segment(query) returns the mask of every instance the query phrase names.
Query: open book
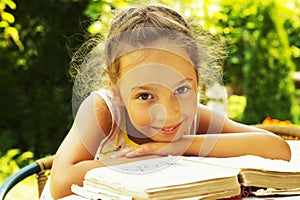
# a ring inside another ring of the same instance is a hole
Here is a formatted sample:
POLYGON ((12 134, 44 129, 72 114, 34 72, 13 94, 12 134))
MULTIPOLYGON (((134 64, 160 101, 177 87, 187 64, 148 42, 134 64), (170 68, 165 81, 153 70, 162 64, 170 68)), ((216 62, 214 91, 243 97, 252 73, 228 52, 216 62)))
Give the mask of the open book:
POLYGON ((247 187, 251 187, 251 193, 257 196, 282 195, 300 195, 300 163, 294 163, 288 162, 281 160, 274 160, 262 158, 261 157, 248 155, 248 156, 235 157, 227 158, 207 158, 191 157, 185 158, 190 160, 197 161, 227 167, 235 168, 239 169, 238 179, 241 185, 247 187))
POLYGON ((260 196, 278 194, 282 195, 291 194, 300 194, 300 167, 284 161, 266 159, 255 156, 245 156, 230 158, 207 158, 174 156, 165 157, 133 162, 114 166, 97 168, 91 170, 86 174, 83 187, 72 185, 72 191, 76 194, 91 199, 218 199, 227 198, 240 195, 241 191, 241 186, 246 186, 258 188, 262 188, 262 190, 253 190, 253 194, 260 196))
POLYGON ((240 194, 240 185, 237 178, 238 170, 230 168, 198 162, 198 161, 187 160, 182 157, 176 157, 171 156, 139 161, 107 167, 103 167, 90 170, 85 177, 83 187, 72 185, 72 191, 77 195, 86 197, 90 199, 185 199, 193 197, 199 199, 207 198, 212 199, 216 199, 234 196, 240 194))

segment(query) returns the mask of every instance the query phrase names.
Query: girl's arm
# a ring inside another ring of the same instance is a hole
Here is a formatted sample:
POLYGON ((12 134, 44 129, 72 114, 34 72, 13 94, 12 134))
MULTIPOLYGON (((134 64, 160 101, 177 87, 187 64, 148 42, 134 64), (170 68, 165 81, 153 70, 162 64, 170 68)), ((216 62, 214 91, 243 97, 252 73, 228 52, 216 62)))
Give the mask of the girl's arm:
POLYGON ((224 115, 214 111, 207 107, 199 104, 199 120, 198 135, 188 139, 191 143, 186 153, 192 155, 220 157, 237 156, 250 154, 251 155, 256 155, 267 158, 276 159, 290 160, 291 156, 291 152, 289 146, 285 140, 278 136, 270 132, 250 126, 235 122, 224 115), (200 151, 197 147, 201 146, 200 151), (208 134, 201 135, 206 132, 208 134))
POLYGON ((227 157, 247 155, 255 155, 272 159, 280 159, 289 161, 291 157, 291 152, 289 146, 286 141, 273 133, 250 126, 244 125, 233 121, 218 112, 214 112, 206 106, 200 105, 199 108, 199 123, 197 135, 193 135, 183 136, 180 140, 169 143, 156 142, 148 143, 135 147, 130 148, 125 150, 117 156, 133 157, 145 154, 174 155, 208 156, 215 157, 227 157))
POLYGON ((64 140, 56 153, 54 161, 51 172, 50 183, 51 194, 54 199, 58 199, 71 194, 71 185, 74 184, 82 185, 82 183, 85 173, 90 169, 98 167, 103 166, 101 162, 92 160, 94 158, 91 154, 85 147, 80 140, 75 130, 77 128, 73 127, 72 128, 69 133, 64 140))
POLYGON ((204 135, 188 136, 184 136, 181 141, 177 141, 183 145, 187 144, 191 144, 186 147, 185 155, 199 156, 220 157, 227 157, 247 155, 255 155, 271 159, 280 159, 284 160, 289 161, 291 157, 290 149, 287 143, 277 136, 268 133, 256 132, 242 132, 244 133, 224 134, 212 134, 204 135))
POLYGON ((82 185, 82 181, 84 176, 87 171, 93 168, 103 166, 102 162, 94 161, 94 156, 100 142, 105 136, 109 130, 111 125, 111 117, 108 109, 102 98, 93 94, 83 101, 78 111, 71 129, 56 153, 51 173, 50 183, 51 193, 55 199, 71 194, 71 185, 74 184, 82 185))

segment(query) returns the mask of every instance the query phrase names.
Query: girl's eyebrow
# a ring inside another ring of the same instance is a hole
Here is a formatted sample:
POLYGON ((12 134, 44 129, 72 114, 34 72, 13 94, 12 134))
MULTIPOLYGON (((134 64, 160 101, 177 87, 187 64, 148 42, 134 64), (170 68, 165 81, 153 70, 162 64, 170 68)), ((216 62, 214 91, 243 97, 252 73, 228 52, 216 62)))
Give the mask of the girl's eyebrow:
POLYGON ((143 85, 141 86, 136 86, 130 89, 133 91, 140 89, 143 90, 152 90, 155 88, 148 86, 143 85))
POLYGON ((192 78, 186 77, 188 78, 183 79, 177 83, 172 87, 176 88, 175 87, 180 85, 184 83, 188 83, 187 82, 190 84, 192 84, 192 83, 194 79, 192 78))
MULTIPOLYGON (((132 90, 132 91, 140 89, 143 90, 155 90, 155 88, 150 86, 144 85, 140 85, 142 86, 136 86, 130 89, 132 90)), ((173 88, 174 88, 184 83, 185 83, 189 82, 187 83, 192 84, 192 83, 194 79, 192 78, 187 78, 180 80, 180 81, 175 84, 174 84, 173 88)))

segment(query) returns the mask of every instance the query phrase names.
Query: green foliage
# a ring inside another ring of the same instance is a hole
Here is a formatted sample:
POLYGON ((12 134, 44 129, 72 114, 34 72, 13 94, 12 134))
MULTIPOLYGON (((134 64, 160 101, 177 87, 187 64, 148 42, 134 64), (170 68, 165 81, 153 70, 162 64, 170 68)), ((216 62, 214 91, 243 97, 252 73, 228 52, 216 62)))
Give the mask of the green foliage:
POLYGON ((114 10, 122 8, 131 5, 138 2, 139 1, 127 0, 117 0, 111 1, 99 0, 97 1, 91 1, 86 9, 85 8, 84 14, 89 17, 92 21, 92 22, 88 28, 89 33, 94 34, 99 34, 104 37, 106 36, 109 29, 110 23, 114 15, 114 10))
POLYGON ((246 106, 246 100, 245 96, 231 95, 230 97, 229 95, 228 102, 226 107, 226 111, 227 113, 229 118, 234 120, 235 121, 241 122, 242 120, 244 110, 246 106))
POLYGON ((295 124, 300 124, 300 89, 297 89, 294 94, 294 105, 296 105, 292 108, 292 112, 296 119, 295 120, 295 124))
POLYGON ((294 85, 291 78, 291 74, 294 70, 294 65, 291 59, 289 48, 289 44, 287 35, 284 29, 284 25, 282 19, 277 17, 277 13, 279 13, 279 5, 275 2, 264 1, 257 9, 257 17, 261 16, 262 19, 260 23, 257 23, 257 37, 253 44, 250 46, 252 53, 249 59, 249 69, 245 72, 246 76, 245 87, 245 93, 247 97, 247 103, 244 114, 243 122, 251 124, 260 122, 267 117, 277 118, 277 119, 294 121, 295 119, 292 114, 293 102, 294 85))
POLYGON ((1 77, 0 82, 1 97, 0 102, 1 115, 4 116, 0 122, 0 139, 4 139, 0 148, 1 151, 5 151, 9 148, 18 148, 25 152, 28 149, 34 152, 36 157, 55 152, 65 135, 68 131, 73 120, 72 111, 72 84, 68 75, 70 59, 68 53, 74 48, 83 41, 85 36, 80 29, 80 23, 84 17, 82 13, 86 6, 87 2, 61 1, 44 0, 46 1, 33 0, 30 4, 26 1, 18 1, 18 8, 14 15, 16 19, 15 26, 20 27, 20 39, 24 45, 24 51, 20 51, 14 46, 0 48, 1 77))
POLYGON ((244 90, 244 81, 246 77, 249 66, 250 59, 253 54, 252 50, 259 35, 261 26, 264 21, 264 17, 259 10, 265 8, 269 3, 276 2, 280 4, 277 8, 277 12, 274 17, 280 20, 284 23, 284 29, 280 29, 287 35, 290 46, 286 49, 291 55, 298 71, 300 68, 300 43, 299 39, 300 35, 300 25, 299 20, 300 6, 300 2, 296 0, 284 0, 280 1, 272 0, 261 1, 245 0, 222 0, 218 3, 212 4, 212 1, 207 0, 209 6, 214 5, 215 11, 209 11, 210 15, 204 15, 202 22, 206 28, 224 36, 225 39, 228 43, 230 54, 226 60, 224 68, 225 70, 225 84, 229 84, 239 90, 244 90))
POLYGON ((0 36, 0 47, 4 47, 8 46, 13 42, 22 52, 24 49, 24 47, 22 43, 19 38, 19 33, 17 28, 13 26, 13 25, 15 21, 15 17, 9 12, 6 10, 14 10, 16 9, 16 5, 14 1, 12 0, 0 0, 0 31, 1 29, 0 36))
POLYGON ((23 167, 33 162, 33 159, 34 155, 32 152, 28 151, 21 153, 21 150, 19 149, 9 149, 4 155, 0 154, 0 164, 1 162, 0 169, 0 183, 1 183, 7 178, 14 173, 15 173, 23 167))
POLYGON ((292 58, 294 62, 296 65, 296 70, 300 72, 300 39, 299 41, 300 35, 300 19, 299 21, 300 15, 300 1, 298 1, 294 0, 289 3, 283 15, 286 20, 285 21, 284 25, 286 32, 288 35, 288 37, 291 49, 292 58))

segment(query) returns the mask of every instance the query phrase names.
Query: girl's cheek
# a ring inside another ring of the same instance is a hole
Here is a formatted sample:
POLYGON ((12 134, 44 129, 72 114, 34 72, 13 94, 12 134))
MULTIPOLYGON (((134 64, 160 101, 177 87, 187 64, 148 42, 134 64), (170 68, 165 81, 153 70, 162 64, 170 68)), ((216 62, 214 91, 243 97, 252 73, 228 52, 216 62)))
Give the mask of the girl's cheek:
POLYGON ((147 126, 151 123, 151 118, 149 113, 149 109, 144 107, 145 106, 140 106, 133 104, 129 104, 128 111, 129 116, 131 121, 134 125, 142 127, 147 126))
POLYGON ((198 104, 196 96, 191 96, 190 98, 186 98, 180 99, 180 104, 183 115, 192 116, 193 118, 195 114, 196 114, 198 106, 198 104))

